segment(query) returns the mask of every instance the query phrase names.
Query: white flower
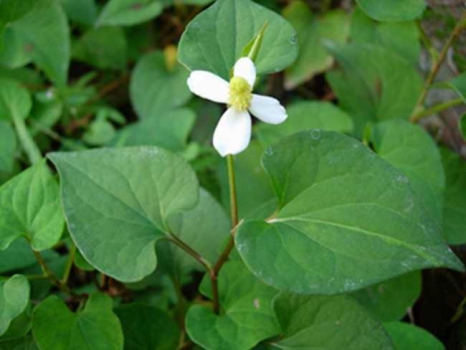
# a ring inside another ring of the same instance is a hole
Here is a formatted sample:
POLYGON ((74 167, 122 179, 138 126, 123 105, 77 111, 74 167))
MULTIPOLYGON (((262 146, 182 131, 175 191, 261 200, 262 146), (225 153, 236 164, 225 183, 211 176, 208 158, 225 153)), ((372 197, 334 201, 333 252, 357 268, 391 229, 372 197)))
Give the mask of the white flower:
POLYGON ((276 99, 251 93, 256 77, 256 69, 251 59, 244 57, 238 60, 234 67, 234 75, 229 83, 222 78, 208 71, 193 71, 188 78, 187 83, 191 92, 201 97, 216 102, 228 104, 228 109, 222 116, 215 130, 213 138, 213 144, 221 156, 238 154, 247 148, 251 137, 251 117, 249 112, 262 121, 271 124, 279 124, 286 120, 287 116, 285 108, 276 99))

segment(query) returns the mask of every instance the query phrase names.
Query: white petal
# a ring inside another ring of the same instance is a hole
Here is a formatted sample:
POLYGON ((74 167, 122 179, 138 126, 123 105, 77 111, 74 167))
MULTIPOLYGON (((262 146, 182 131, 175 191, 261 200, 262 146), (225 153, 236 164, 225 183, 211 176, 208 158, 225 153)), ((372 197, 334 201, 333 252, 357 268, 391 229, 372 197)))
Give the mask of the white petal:
POLYGON ((251 105, 249 111, 257 118, 266 123, 273 124, 279 124, 283 122, 287 119, 287 114, 285 108, 281 105, 279 101, 275 99, 270 97, 253 94, 251 105))
POLYGON ((250 58, 246 57, 242 57, 235 63, 234 70, 234 76, 242 77, 244 79, 248 82, 252 89, 256 78, 256 70, 255 66, 253 62, 250 58))
POLYGON ((223 103, 227 103, 229 98, 229 83, 223 79, 214 74, 210 72, 197 70, 191 73, 187 81, 188 86, 191 92, 203 98, 216 102, 223 103))
POLYGON ((250 141, 251 135, 251 117, 247 111, 238 111, 230 107, 222 116, 215 130, 213 138, 213 145, 222 157, 229 155, 234 155, 239 153, 246 149, 250 141))

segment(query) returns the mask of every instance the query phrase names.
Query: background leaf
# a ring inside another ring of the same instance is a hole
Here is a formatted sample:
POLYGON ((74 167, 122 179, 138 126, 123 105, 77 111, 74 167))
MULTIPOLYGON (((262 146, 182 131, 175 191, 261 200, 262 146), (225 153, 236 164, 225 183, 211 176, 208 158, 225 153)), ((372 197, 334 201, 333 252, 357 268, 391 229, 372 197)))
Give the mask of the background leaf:
POLYGON ((399 322, 392 322, 390 323, 385 323, 384 327, 390 336, 395 346, 396 350, 423 350, 427 349, 432 350, 444 350, 445 346, 431 334, 423 329, 410 324, 399 322))
POLYGON ((162 12, 163 6, 163 2, 159 0, 109 0, 103 9, 98 19, 97 24, 101 26, 108 25, 133 25, 147 21, 154 18, 162 12))
POLYGON ((214 4, 194 18, 189 24, 184 32, 179 45, 179 61, 190 70, 207 70, 229 80, 230 76, 230 70, 241 55, 243 49, 258 33, 264 24, 268 23, 263 39, 261 49, 255 62, 258 74, 264 74, 283 70, 295 60, 297 55, 297 43, 296 34, 292 27, 281 17, 275 13, 253 2, 246 0, 217 0, 214 4))
POLYGON ((11 322, 25 310, 29 302, 29 297, 30 287, 27 278, 21 275, 14 275, 1 284, 0 282, 0 335, 3 335, 8 329, 11 322))
POLYGON ((463 265, 448 248, 443 240, 436 224, 427 214, 417 197, 413 194, 408 178, 353 139, 334 132, 312 130, 288 137, 266 150, 262 162, 273 183, 279 201, 280 209, 276 216, 268 221, 250 220, 239 226, 236 236, 236 247, 250 270, 263 281, 281 290, 313 294, 334 294, 352 291, 399 275, 406 272, 431 266, 444 266, 461 270, 463 265))
POLYGON ((168 232, 167 220, 170 215, 193 207, 198 199, 198 184, 194 173, 183 159, 165 150, 154 147, 135 147, 122 149, 101 149, 82 152, 62 153, 53 153, 48 155, 60 173, 62 198, 69 230, 73 239, 84 258, 99 270, 121 281, 129 282, 138 281, 155 270, 156 262, 154 244, 168 232))
POLYGON ((422 14, 426 6, 425 0, 356 0, 357 3, 365 13, 374 19, 379 21, 392 22, 407 21, 419 18, 422 14))

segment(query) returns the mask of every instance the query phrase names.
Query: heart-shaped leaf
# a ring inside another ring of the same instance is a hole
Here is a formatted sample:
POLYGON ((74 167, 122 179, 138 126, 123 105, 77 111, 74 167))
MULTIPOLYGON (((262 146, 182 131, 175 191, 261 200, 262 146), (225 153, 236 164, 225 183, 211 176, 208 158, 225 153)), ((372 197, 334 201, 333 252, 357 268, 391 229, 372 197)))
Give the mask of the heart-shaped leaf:
POLYGON ((311 130, 284 139, 267 150, 263 158, 263 165, 271 178, 280 204, 280 209, 276 217, 267 221, 250 220, 239 226, 236 236, 236 246, 245 263, 257 277, 269 284, 280 289, 300 293, 331 294, 348 292, 418 269, 443 266, 463 270, 462 264, 445 244, 435 222, 429 216, 413 192, 408 178, 354 139, 334 132, 311 130))
POLYGON ((30 287, 27 278, 21 275, 14 275, 1 284, 0 282, 0 336, 4 334, 8 329, 11 322, 25 310, 29 302, 30 287))
POLYGON ((69 230, 78 248, 87 261, 104 273, 125 282, 137 281, 154 271, 156 265, 155 242, 164 237, 169 230, 167 220, 171 214, 192 208, 198 200, 198 183, 194 173, 182 158, 160 148, 152 147, 136 147, 120 149, 101 149, 70 153, 53 153, 48 156, 57 167, 60 175, 62 198, 69 230))
POLYGON ((356 302, 345 296, 306 296, 282 293, 274 300, 274 306, 282 331, 282 339, 271 342, 271 347, 285 350, 300 349, 314 349, 337 350, 343 349, 352 350, 394 350, 392 343, 381 325, 370 317, 356 302))
MULTIPOLYGON (((221 311, 220 315, 215 315, 210 307, 195 305, 190 308, 186 317, 186 323, 187 331, 192 340, 204 348, 214 350, 218 349, 227 350, 248 350, 255 346, 259 341, 278 334, 278 325, 272 309, 272 300, 278 291, 265 285, 254 277, 245 267, 241 261, 229 261, 222 269, 218 280, 221 311)), ((205 278, 201 286, 201 292, 205 295, 212 297, 210 280, 205 278)))
POLYGON ((191 70, 206 70, 216 74, 228 80, 230 76, 230 70, 242 54, 243 49, 259 32, 263 26, 268 24, 263 38, 260 51, 255 61, 258 74, 263 74, 280 71, 287 67, 297 58, 297 40, 295 31, 288 22, 279 15, 249 0, 217 0, 214 4, 194 18, 187 27, 181 39, 179 46, 179 61, 191 70))
POLYGON ((91 294, 83 310, 76 313, 71 312, 63 301, 55 296, 50 296, 38 305, 33 312, 33 335, 38 345, 41 350, 69 350, 71 343, 73 348, 78 349, 101 350, 99 349, 118 350, 123 349, 123 334, 119 320, 112 310, 112 302, 111 298, 103 294, 91 294))
POLYGON ((44 159, 41 162, 11 179, 0 188, 0 229, 2 233, 0 237, 0 249, 5 249, 16 239, 23 236, 29 241, 33 249, 40 251, 51 247, 57 243, 62 233, 64 224, 63 215, 60 204, 58 186, 47 166, 44 159))

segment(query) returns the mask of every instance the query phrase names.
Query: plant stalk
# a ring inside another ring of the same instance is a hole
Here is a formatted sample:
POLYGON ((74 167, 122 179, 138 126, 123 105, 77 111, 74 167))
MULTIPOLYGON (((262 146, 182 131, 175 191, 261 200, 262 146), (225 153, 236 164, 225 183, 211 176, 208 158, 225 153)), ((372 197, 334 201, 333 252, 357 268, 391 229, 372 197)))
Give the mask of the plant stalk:
POLYGON ((42 159, 42 155, 38 147, 34 141, 27 128, 24 119, 19 116, 13 111, 11 116, 14 124, 17 135, 23 149, 28 157, 31 164, 36 164, 42 159))
POLYGON ((416 114, 411 117, 411 122, 415 123, 424 118, 455 106, 460 105, 465 103, 462 98, 458 98, 458 99, 451 100, 440 104, 438 104, 432 107, 422 111, 416 114))

